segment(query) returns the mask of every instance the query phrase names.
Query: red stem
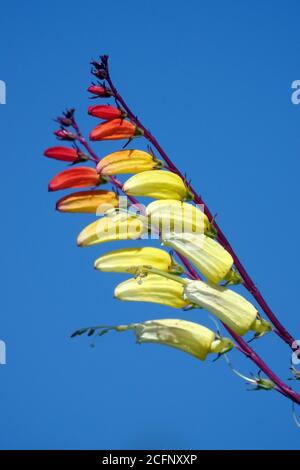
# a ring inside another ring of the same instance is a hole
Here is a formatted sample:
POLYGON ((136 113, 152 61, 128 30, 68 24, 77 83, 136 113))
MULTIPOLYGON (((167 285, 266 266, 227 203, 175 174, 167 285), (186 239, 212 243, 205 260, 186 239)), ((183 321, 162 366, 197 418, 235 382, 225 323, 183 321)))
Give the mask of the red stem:
MULTIPOLYGON (((295 340, 292 335, 288 332, 273 312, 249 275, 230 244, 228 240, 218 225, 215 221, 213 216, 209 209, 193 187, 190 186, 190 190, 194 197, 194 203, 204 205, 204 211, 210 221, 215 227, 218 233, 218 239, 220 242, 232 256, 234 260, 234 263, 243 280, 243 283, 249 292, 251 293, 274 326, 276 334, 286 342, 291 347, 295 340)), ((185 179, 180 170, 176 167, 162 148, 156 139, 131 110, 117 90, 112 81, 110 75, 108 65, 106 71, 107 74, 106 79, 112 92, 114 97, 124 109, 131 121, 135 123, 144 133, 144 137, 154 146, 171 170, 179 175, 183 180, 185 179)))

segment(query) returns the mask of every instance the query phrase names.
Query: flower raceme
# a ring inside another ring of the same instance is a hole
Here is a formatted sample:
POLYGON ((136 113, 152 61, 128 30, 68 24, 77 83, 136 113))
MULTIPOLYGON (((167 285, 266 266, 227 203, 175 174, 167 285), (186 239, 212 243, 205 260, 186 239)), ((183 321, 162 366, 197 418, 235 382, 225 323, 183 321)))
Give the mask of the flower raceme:
POLYGON ((49 183, 48 187, 49 191, 54 191, 71 188, 79 188, 97 186, 102 182, 101 177, 97 174, 96 169, 89 167, 76 167, 69 169, 65 170, 56 175, 49 183))
POLYGON ((113 327, 105 327, 101 328, 102 332, 107 332, 113 329, 118 332, 122 332, 131 330, 135 333, 137 344, 148 343, 160 344, 175 348, 188 354, 202 361, 204 361, 209 354, 213 353, 222 354, 227 352, 235 346, 229 338, 224 338, 217 335, 211 330, 197 323, 179 319, 160 319, 125 325, 121 325, 113 327))
POLYGON ((171 279, 164 279, 159 275, 153 274, 149 274, 144 278, 132 278, 121 283, 115 288, 114 295, 117 299, 127 301, 138 301, 156 303, 161 304, 175 308, 181 309, 189 305, 189 301, 184 298, 184 290, 183 285, 171 279))
POLYGON ((175 273, 182 273, 183 269, 180 265, 176 263, 171 255, 167 252, 161 249, 152 247, 143 247, 139 248, 131 248, 114 250, 99 257, 95 262, 95 269, 105 272, 128 272, 133 265, 135 270, 141 268, 144 264, 166 272, 175 273))
POLYGON ((76 163, 82 161, 84 161, 88 159, 88 157, 74 148, 70 148, 61 146, 56 146, 58 147, 52 147, 47 149, 44 153, 46 157, 58 160, 72 163, 76 163))
POLYGON ((163 199, 184 200, 188 198, 189 192, 184 182, 181 177, 169 171, 157 170, 152 170, 139 173, 133 176, 126 181, 123 187, 124 192, 128 195, 137 196, 146 196, 158 199, 163 199))
POLYGON ((98 173, 109 176, 112 175, 134 173, 138 173, 143 172, 148 170, 152 170, 161 166, 161 162, 157 160, 150 154, 144 151, 140 150, 133 150, 123 150, 111 153, 107 155, 98 162, 97 169, 98 173))
POLYGON ((126 117, 126 114, 122 110, 111 105, 96 105, 94 106, 90 106, 88 109, 88 113, 92 116, 107 120, 122 118, 126 117))
POLYGON ((56 209, 61 212, 89 213, 93 213, 98 215, 104 214, 109 210, 118 206, 119 202, 118 197, 116 193, 112 191, 100 190, 93 190, 91 191, 85 191, 73 193, 66 196, 57 201, 56 205, 56 209))
POLYGON ((236 283, 240 281, 238 274, 232 270, 233 260, 232 256, 217 242, 211 238, 203 234, 196 234, 184 232, 180 234, 172 233, 166 233, 162 241, 163 245, 170 247, 193 263, 207 279, 209 281, 216 284, 225 279, 228 282, 236 283))
POLYGON ((114 119, 103 122, 91 131, 90 136, 90 140, 94 141, 107 140, 132 139, 134 137, 141 136, 143 135, 143 131, 129 121, 124 119, 114 119))

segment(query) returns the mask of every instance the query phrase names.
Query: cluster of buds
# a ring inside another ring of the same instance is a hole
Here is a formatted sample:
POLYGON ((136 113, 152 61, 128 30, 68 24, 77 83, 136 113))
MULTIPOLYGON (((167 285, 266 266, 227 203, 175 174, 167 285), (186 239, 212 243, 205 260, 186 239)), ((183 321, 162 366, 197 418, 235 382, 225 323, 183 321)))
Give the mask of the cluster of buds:
MULTIPOLYGON (((76 146, 72 148, 55 147, 45 150, 46 157, 82 165, 66 169, 53 177, 49 184, 49 191, 83 188, 87 190, 65 195, 56 202, 56 209, 62 212, 93 213, 99 217, 80 232, 77 241, 80 248, 107 242, 125 240, 136 240, 140 244, 149 234, 160 240, 162 248, 138 245, 133 248, 120 248, 100 256, 95 262, 95 268, 100 271, 122 273, 133 276, 116 286, 114 293, 115 298, 125 301, 153 302, 179 309, 207 309, 240 337, 252 330, 257 337, 271 330, 271 325, 260 316, 256 308, 246 299, 232 290, 231 286, 240 282, 240 277, 234 267, 234 261, 231 255, 217 240, 217 232, 201 208, 195 205, 187 182, 177 173, 169 169, 150 152, 135 148, 118 150, 96 160, 76 146), (126 196, 155 199, 148 203, 141 213, 131 207, 120 210, 117 190, 97 189, 108 183, 115 183, 117 175, 129 175, 129 178, 119 185, 126 196), (191 279, 179 259, 185 259, 199 274, 198 279, 191 279), (174 256, 165 249, 170 247, 174 256), (200 273, 204 276, 205 280, 200 280, 200 273), (91 161, 94 166, 86 166, 91 161)), ((179 319, 164 319, 113 327, 118 331, 133 330, 139 342, 160 343, 175 347, 202 360, 210 353, 221 354, 232 349, 234 343, 200 324, 179 319)), ((90 133, 90 141, 132 139, 144 133, 117 102, 116 107, 111 104, 90 106, 87 114, 102 120, 90 133)), ((76 145, 82 143, 74 117, 74 110, 70 110, 57 120, 63 127, 54 134, 63 140, 74 140, 76 145)), ((93 84, 88 90, 98 97, 111 97, 114 93, 105 82, 97 85, 93 84)), ((93 74, 104 81, 107 77, 106 58, 100 62, 93 61, 93 74)))

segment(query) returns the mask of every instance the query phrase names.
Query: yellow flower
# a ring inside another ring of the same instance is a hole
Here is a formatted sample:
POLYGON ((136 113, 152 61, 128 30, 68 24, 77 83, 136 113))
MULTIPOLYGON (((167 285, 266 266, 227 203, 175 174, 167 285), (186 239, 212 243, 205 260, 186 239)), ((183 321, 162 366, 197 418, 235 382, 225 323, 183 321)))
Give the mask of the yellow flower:
POLYGON ((142 234, 147 232, 148 228, 145 225, 142 218, 121 213, 113 216, 105 216, 85 227, 78 237, 77 242, 79 246, 89 246, 104 242, 118 240, 132 240, 140 238, 142 234))
POLYGON ((107 210, 118 206, 118 197, 116 193, 112 191, 98 190, 91 191, 85 191, 73 193, 66 196, 62 198, 58 201, 56 205, 56 209, 62 212, 72 212, 87 213, 104 214, 107 210))
POLYGON ((166 233, 175 232, 178 234, 185 233, 198 233, 196 234, 210 233, 214 230, 204 212, 194 205, 176 200, 169 199, 165 200, 161 200, 155 201, 149 204, 146 209, 146 212, 149 217, 152 228, 159 227, 161 234, 163 239, 166 233))
POLYGON ((238 274, 231 270, 233 263, 233 258, 219 243, 203 234, 198 235, 190 233, 176 234, 175 232, 167 234, 167 232, 162 240, 163 245, 171 247, 185 257, 195 265, 209 281, 216 284, 220 282, 221 280, 230 278, 230 274, 234 274, 238 280, 238 274))
POLYGON ((156 343, 166 345, 178 349, 191 355, 202 361, 206 359, 207 355, 211 353, 217 353, 221 354, 231 350, 234 346, 232 341, 227 338, 222 338, 209 329, 199 324, 193 322, 177 319, 162 319, 160 320, 154 320, 107 328, 103 327, 103 331, 106 332, 112 329, 121 332, 129 330, 133 330, 136 336, 137 343, 156 343))
POLYGON ((138 196, 148 196, 157 199, 164 199, 183 200, 188 198, 189 192, 182 179, 176 174, 168 171, 158 170, 153 170, 151 171, 145 171, 133 176, 126 181, 123 188, 127 195, 138 196))
POLYGON ((183 298, 183 286, 177 282, 170 279, 165 279, 160 276, 149 274, 144 279, 136 278, 132 278, 119 284, 116 288, 114 294, 119 300, 134 301, 140 301, 157 303, 177 308, 182 308, 187 306, 189 302, 183 298))
POLYGON ((161 249, 150 247, 142 247, 140 248, 134 248, 120 249, 109 252, 98 258, 95 262, 95 268, 101 271, 110 272, 127 272, 131 268, 138 268, 144 265, 151 266, 166 272, 174 272, 179 273, 183 271, 183 268, 175 262, 168 252, 161 249))
POLYGON ((184 296, 189 302, 206 309, 212 313, 229 327, 236 333, 241 336, 250 330, 254 331, 260 336, 272 329, 271 325, 265 320, 259 317, 257 310, 252 304, 240 295, 225 287, 209 285, 201 281, 188 281, 184 288, 184 296))
POLYGON ((121 150, 110 154, 101 159, 97 166, 97 172, 103 175, 113 175, 120 174, 137 173, 161 167, 162 163, 154 158, 151 154, 141 150, 121 150))

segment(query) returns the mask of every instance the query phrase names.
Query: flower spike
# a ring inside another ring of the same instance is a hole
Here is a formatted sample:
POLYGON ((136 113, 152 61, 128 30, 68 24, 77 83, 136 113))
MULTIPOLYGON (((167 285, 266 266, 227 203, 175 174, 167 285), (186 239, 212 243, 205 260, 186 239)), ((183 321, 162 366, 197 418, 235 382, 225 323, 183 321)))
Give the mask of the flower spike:
POLYGON ((138 173, 153 169, 161 167, 161 162, 157 160, 150 154, 144 151, 140 150, 133 150, 123 150, 111 153, 107 155, 98 162, 97 169, 98 173, 105 175, 112 175, 134 173, 138 173))

